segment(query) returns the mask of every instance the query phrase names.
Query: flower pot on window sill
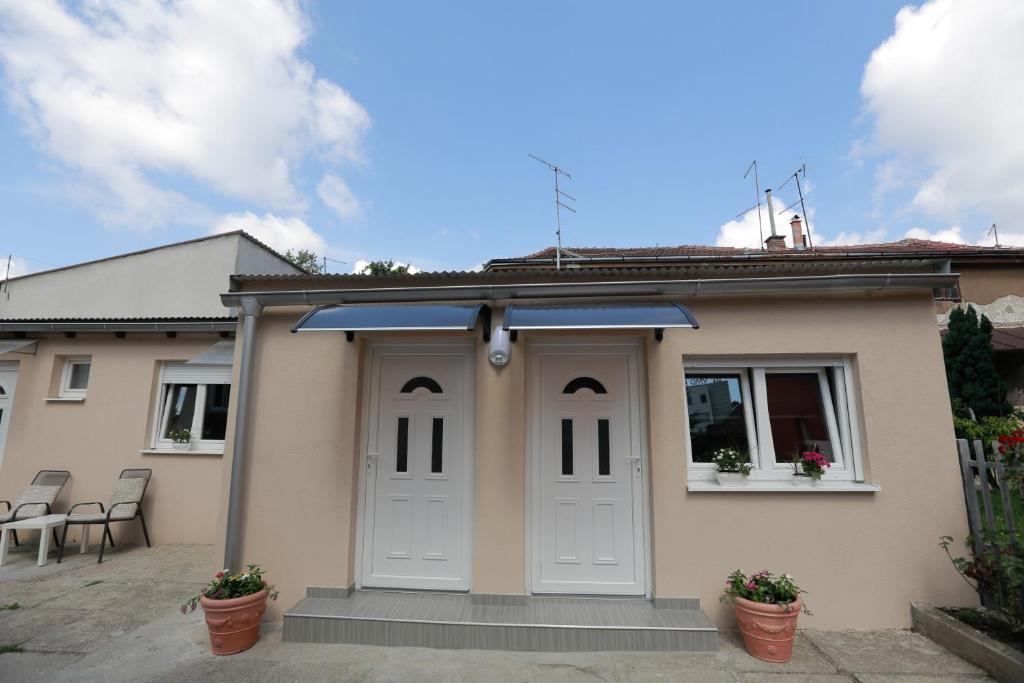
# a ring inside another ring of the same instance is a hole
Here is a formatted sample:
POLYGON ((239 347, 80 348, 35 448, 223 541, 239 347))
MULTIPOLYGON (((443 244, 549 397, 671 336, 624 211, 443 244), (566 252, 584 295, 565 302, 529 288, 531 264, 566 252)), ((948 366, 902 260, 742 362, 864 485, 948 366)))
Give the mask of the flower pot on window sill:
POLYGON ((186 451, 190 450, 192 446, 192 442, 184 442, 172 441, 172 448, 177 451, 186 451))
POLYGON ((741 472, 720 472, 716 472, 716 478, 720 486, 727 487, 736 487, 743 486, 748 476, 741 472))
POLYGON ((793 476, 793 482, 796 487, 803 488, 807 488, 816 485, 817 480, 809 475, 801 473, 798 473, 793 476))

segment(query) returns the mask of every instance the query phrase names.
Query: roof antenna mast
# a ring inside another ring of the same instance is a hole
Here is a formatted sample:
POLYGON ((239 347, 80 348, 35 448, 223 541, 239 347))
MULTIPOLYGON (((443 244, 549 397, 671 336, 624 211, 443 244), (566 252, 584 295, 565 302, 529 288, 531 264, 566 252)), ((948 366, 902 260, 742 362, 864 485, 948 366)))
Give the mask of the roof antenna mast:
POLYGON ((985 235, 994 236, 995 247, 999 248, 1000 246, 997 225, 996 223, 993 223, 990 229, 989 229, 985 235))
POLYGON ((761 211, 761 193, 759 187, 759 181, 757 169, 757 162, 755 158, 751 163, 743 177, 745 180, 753 169, 755 184, 756 207, 759 227, 760 248, 764 250, 764 240, 761 211))
POLYGON ((791 180, 795 179, 799 199, 786 207, 779 212, 780 215, 789 209, 797 203, 801 204, 801 210, 803 214, 804 224, 807 230, 808 246, 813 249, 813 243, 809 217, 807 212, 800 182, 800 174, 806 179, 806 164, 802 162, 801 167, 794 171, 778 189, 782 189, 791 180))
POLYGON ((559 183, 559 174, 571 180, 571 175, 561 168, 551 163, 532 154, 527 155, 537 161, 546 165, 552 170, 554 178, 554 197, 556 213, 556 236, 557 240, 556 253, 556 269, 560 269, 561 265, 561 256, 562 252, 560 218, 560 209, 564 208, 576 214, 575 209, 565 204, 562 200, 564 198, 575 202, 577 200, 570 195, 560 190, 559 183))

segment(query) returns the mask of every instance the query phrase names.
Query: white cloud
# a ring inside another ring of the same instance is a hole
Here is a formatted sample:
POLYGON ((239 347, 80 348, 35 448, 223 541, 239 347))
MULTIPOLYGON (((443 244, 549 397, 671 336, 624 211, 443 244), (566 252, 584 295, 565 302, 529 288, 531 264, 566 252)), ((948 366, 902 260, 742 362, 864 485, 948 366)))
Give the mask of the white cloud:
POLYGON ((1024 90, 1021 79, 1024 68, 1024 4, 1018 0, 932 0, 917 8, 908 5, 897 13, 894 33, 873 52, 866 66, 861 88, 865 106, 874 123, 869 145, 874 153, 890 155, 889 166, 878 169, 878 183, 881 191, 903 183, 914 189, 911 207, 951 221, 965 211, 979 210, 1016 219, 1024 213, 1024 135, 1020 135, 1020 123, 1024 118, 1024 90))
POLYGON ((310 31, 299 0, 220 0, 213 2, 138 0, 131 2, 104 0, 65 4, 52 0, 0 0, 0 54, 8 100, 44 151, 77 173, 81 193, 97 196, 98 212, 109 222, 143 228, 202 209, 194 199, 161 186, 169 178, 194 183, 217 194, 250 200, 271 208, 300 209, 304 201, 293 183, 293 169, 313 153, 327 162, 361 160, 359 141, 371 122, 365 109, 337 84, 316 76, 313 65, 298 55, 310 31))
MULTIPOLYGON (((1000 246, 1024 247, 1024 232, 1016 232, 999 230, 998 234, 1000 246)), ((978 244, 989 246, 995 246, 995 236, 987 234, 979 240, 978 244)))
MULTIPOLYGON (((715 242, 716 246, 727 246, 760 249, 763 245, 763 239, 770 235, 771 231, 767 207, 761 206, 761 226, 759 230, 757 207, 751 209, 737 218, 722 225, 715 242)), ((877 243, 885 240, 887 231, 883 228, 865 232, 845 231, 841 232, 834 237, 830 237, 817 229, 813 208, 809 208, 812 223, 810 243, 816 246, 834 246, 877 243)), ((792 247, 792 230, 789 222, 794 213, 788 212, 780 216, 776 215, 776 233, 785 237, 787 247, 792 247)), ((807 232, 806 220, 803 225, 805 236, 807 232)))
POLYGON ((342 219, 349 219, 357 217, 362 214, 362 204, 342 179, 332 174, 326 174, 317 187, 317 193, 325 205, 331 209, 342 219))
POLYGON ((927 240, 959 244, 966 244, 967 240, 962 235, 961 227, 957 226, 953 226, 949 228, 933 231, 922 228, 913 228, 907 231, 904 236, 907 238, 927 240))
POLYGON ((246 231, 254 237, 282 253, 290 249, 296 250, 303 249, 312 251, 319 255, 323 255, 326 249, 326 241, 299 217, 281 217, 269 213, 259 216, 250 212, 227 214, 210 230, 211 234, 228 232, 241 229, 246 231))

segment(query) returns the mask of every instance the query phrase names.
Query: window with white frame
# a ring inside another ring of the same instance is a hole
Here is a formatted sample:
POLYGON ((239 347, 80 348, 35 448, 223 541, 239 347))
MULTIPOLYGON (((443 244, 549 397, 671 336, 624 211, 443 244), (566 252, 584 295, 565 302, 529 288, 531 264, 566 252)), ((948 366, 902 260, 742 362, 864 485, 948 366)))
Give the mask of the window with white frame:
POLYGON ((191 440, 199 449, 223 451, 227 422, 228 406, 230 395, 231 366, 189 365, 185 363, 165 363, 162 368, 154 423, 153 448, 173 448, 171 435, 178 430, 187 429, 191 434, 191 440))
POLYGON ((689 479, 713 479, 716 468, 712 460, 713 453, 720 448, 731 447, 749 455, 752 466, 751 480, 787 479, 793 474, 793 457, 812 449, 823 454, 830 462, 823 479, 838 481, 860 480, 859 442, 852 390, 852 372, 847 358, 699 360, 685 362, 684 388, 689 438, 689 479))
POLYGON ((91 368, 91 358, 87 357, 66 358, 63 363, 59 395, 61 398, 82 399, 86 397, 91 368))

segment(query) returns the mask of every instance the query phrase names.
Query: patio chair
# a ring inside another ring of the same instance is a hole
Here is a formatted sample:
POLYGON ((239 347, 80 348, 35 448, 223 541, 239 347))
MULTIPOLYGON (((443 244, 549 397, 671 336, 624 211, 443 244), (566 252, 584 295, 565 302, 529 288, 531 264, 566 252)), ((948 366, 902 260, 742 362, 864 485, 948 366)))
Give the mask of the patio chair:
POLYGON ((75 504, 68 512, 58 555, 58 563, 62 562, 65 541, 70 525, 103 525, 103 531, 97 564, 102 563, 107 539, 114 548, 114 544, 110 530, 110 523, 132 521, 137 517, 140 521, 147 547, 151 546, 144 518, 142 502, 152 473, 152 469, 124 469, 115 482, 109 506, 105 509, 102 503, 98 501, 75 504), (87 505, 99 505, 100 514, 90 514, 74 513, 75 508, 87 505))
MULTIPOLYGON (((29 485, 20 491, 13 504, 9 501, 0 499, 0 503, 7 505, 7 510, 0 513, 0 524, 25 519, 51 514, 53 504, 71 475, 69 471, 63 470, 41 470, 35 476, 29 485)), ((19 545, 17 531, 11 531, 15 546, 19 545)), ((54 540, 59 544, 55 528, 53 530, 54 540)))

